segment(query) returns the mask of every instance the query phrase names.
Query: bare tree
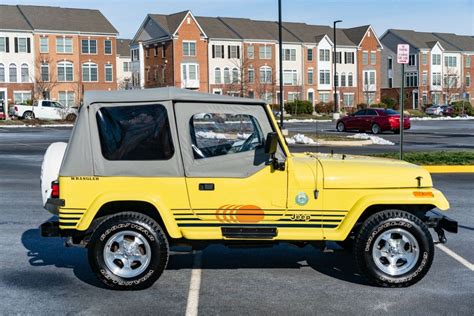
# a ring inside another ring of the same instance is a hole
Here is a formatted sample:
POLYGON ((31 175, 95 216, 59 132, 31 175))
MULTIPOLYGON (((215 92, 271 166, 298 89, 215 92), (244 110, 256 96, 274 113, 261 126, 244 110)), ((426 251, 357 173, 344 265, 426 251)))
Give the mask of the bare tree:
POLYGON ((454 100, 454 97, 459 95, 462 91, 462 85, 460 84, 459 75, 456 69, 452 68, 453 67, 448 67, 443 79, 442 86, 444 96, 445 94, 445 99, 446 103, 449 103, 454 100))
POLYGON ((126 77, 119 80, 118 85, 118 90, 126 90, 131 89, 131 79, 130 77, 126 77))
POLYGON ((46 99, 54 87, 58 85, 57 79, 56 81, 52 75, 52 74, 56 73, 56 67, 53 61, 50 56, 39 55, 35 60, 35 73, 33 93, 33 99, 46 99), (43 67, 46 72, 43 71, 43 67))
POLYGON ((266 95, 271 94, 272 98, 276 94, 276 90, 277 84, 275 73, 272 68, 272 70, 270 78, 261 78, 260 72, 257 79, 256 77, 255 80, 255 91, 257 95, 261 98, 262 98, 266 95))
POLYGON ((238 92, 240 97, 247 97, 248 93, 251 89, 252 83, 249 76, 249 70, 253 70, 254 74, 253 80, 255 80, 255 71, 253 68, 252 61, 244 56, 241 58, 233 58, 231 61, 233 65, 229 70, 230 82, 226 83, 226 79, 224 74, 224 82, 223 89, 225 93, 230 92, 238 92), (234 76, 234 72, 236 69, 238 73, 237 76, 234 76))

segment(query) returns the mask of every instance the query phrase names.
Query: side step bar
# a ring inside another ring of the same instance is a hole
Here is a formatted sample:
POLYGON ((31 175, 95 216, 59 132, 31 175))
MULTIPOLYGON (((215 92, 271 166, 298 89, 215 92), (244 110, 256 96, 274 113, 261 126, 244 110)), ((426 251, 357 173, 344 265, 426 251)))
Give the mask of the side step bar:
POLYGON ((221 227, 222 235, 227 238, 239 238, 260 239, 271 239, 277 236, 277 227, 242 227, 221 227))

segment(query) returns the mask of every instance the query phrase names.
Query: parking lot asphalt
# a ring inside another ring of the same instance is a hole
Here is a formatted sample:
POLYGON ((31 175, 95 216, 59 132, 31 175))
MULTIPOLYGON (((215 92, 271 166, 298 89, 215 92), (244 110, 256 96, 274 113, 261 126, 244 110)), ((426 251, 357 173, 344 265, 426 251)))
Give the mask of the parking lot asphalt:
MULTIPOLYGON (((0 128, 0 297, 0 314, 7 314, 120 314, 185 314, 196 256, 201 257, 198 310, 200 315, 215 314, 376 314, 471 315, 474 308, 474 272, 438 248, 431 271, 420 283, 405 289, 384 289, 370 286, 355 271, 352 256, 332 244, 326 253, 309 246, 301 248, 285 244, 270 248, 232 249, 219 245, 211 246, 195 254, 188 252, 174 252, 164 273, 154 286, 147 290, 135 292, 117 292, 103 288, 89 268, 85 249, 65 248, 61 239, 46 239, 39 236, 38 226, 51 217, 42 207, 39 186, 40 166, 43 154, 49 144, 56 141, 67 141, 71 129, 52 128, 20 129, 0 128)), ((472 197, 474 174, 433 175, 434 185, 445 193, 451 204, 449 215, 460 223, 459 235, 448 234, 448 248, 472 264, 474 260, 474 209, 472 197)))

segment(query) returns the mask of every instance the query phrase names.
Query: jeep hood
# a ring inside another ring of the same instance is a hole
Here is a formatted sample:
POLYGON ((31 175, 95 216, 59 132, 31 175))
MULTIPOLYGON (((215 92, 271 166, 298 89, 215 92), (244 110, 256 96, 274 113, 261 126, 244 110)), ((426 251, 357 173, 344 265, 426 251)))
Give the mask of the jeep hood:
POLYGON ((429 172, 419 166, 398 160, 362 156, 317 154, 307 153, 311 156, 319 160, 322 166, 324 174, 324 188, 331 189, 367 189, 390 188, 403 188, 432 187, 432 181, 429 172))

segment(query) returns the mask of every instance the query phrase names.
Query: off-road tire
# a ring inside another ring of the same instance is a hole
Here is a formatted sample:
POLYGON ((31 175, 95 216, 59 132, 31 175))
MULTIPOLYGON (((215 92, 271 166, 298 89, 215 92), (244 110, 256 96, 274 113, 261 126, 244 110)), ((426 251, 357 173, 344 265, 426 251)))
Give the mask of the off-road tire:
POLYGON ((356 264, 362 275, 366 277, 370 283, 383 287, 406 287, 414 284, 421 280, 430 269, 434 255, 434 245, 432 237, 426 225, 416 216, 407 212, 399 210, 387 210, 376 213, 371 216, 363 223, 359 232, 355 240, 354 251, 356 264), (419 255, 415 265, 404 274, 393 276, 382 271, 375 263, 372 254, 372 250, 376 241, 377 237, 386 231, 394 228, 398 228, 409 232, 417 241, 419 248, 419 255))
POLYGON ((376 123, 374 123, 371 128, 372 133, 375 134, 380 134, 382 131, 380 125, 379 125, 376 123))
POLYGON ((101 282, 109 288, 116 290, 140 290, 150 287, 161 275, 166 267, 169 256, 169 245, 165 233, 158 223, 149 217, 140 213, 130 212, 123 212, 111 216, 99 224, 95 230, 88 245, 88 257, 90 266, 101 282), (151 251, 151 259, 146 269, 140 274, 131 278, 127 278, 121 277, 115 274, 107 267, 104 257, 104 247, 106 247, 107 241, 121 231, 132 231, 137 233, 144 237, 149 244, 151 251))
POLYGON ((345 124, 342 122, 338 122, 336 128, 337 131, 340 132, 344 132, 346 131, 345 124))

